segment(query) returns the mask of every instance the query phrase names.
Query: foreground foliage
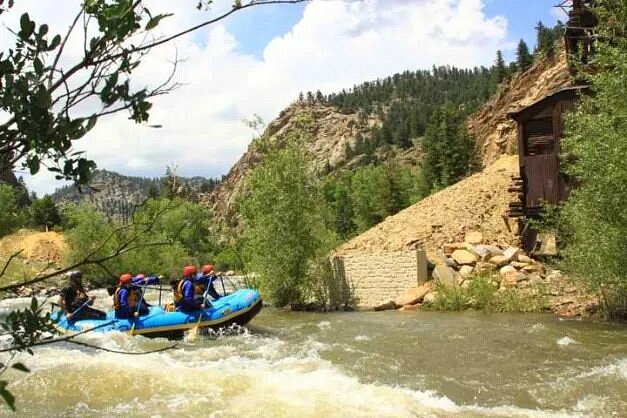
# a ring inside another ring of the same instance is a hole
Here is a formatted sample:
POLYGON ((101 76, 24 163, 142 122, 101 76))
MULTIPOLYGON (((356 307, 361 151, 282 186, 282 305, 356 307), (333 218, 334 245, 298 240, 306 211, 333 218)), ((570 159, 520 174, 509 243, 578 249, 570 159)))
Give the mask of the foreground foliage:
POLYGON ((602 3, 597 11, 600 23, 598 49, 593 61, 594 72, 587 76, 594 92, 591 97, 583 97, 576 111, 571 114, 567 123, 567 135, 562 142, 566 161, 572 162, 567 167, 568 173, 576 177, 581 185, 561 209, 560 228, 564 262, 571 271, 582 278, 589 288, 601 295, 607 315, 612 318, 627 318, 627 276, 624 265, 627 254, 627 169, 627 65, 627 3, 620 0, 609 0, 602 3))

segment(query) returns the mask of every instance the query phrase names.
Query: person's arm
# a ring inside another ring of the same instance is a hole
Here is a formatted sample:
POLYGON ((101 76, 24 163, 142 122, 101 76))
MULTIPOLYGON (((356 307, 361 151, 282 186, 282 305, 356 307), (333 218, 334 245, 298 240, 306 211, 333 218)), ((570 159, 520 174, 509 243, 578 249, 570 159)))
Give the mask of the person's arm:
POLYGON ((131 312, 131 309, 128 303, 128 300, 129 290, 124 288, 120 290, 119 295, 119 300, 120 306, 119 313, 123 316, 129 316, 131 312))
POLYGON ((61 309, 64 314, 69 314, 66 301, 68 290, 67 288, 63 288, 60 293, 59 298, 59 304, 61 309))

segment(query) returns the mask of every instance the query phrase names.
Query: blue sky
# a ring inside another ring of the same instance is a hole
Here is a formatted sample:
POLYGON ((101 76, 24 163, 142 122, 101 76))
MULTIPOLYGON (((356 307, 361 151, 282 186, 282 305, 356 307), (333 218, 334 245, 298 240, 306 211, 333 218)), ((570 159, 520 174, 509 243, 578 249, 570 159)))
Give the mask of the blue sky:
MULTIPOLYGON (((217 177, 226 173, 247 148, 254 133, 241 121, 257 114, 269 123, 303 91, 334 92, 362 82, 408 70, 428 69, 435 65, 454 65, 459 67, 490 66, 494 61, 496 50, 502 49, 507 60, 514 59, 516 43, 523 37, 532 48, 535 42, 534 26, 539 19, 551 26, 556 21, 555 0, 317 0, 295 5, 274 5, 255 7, 235 13, 225 20, 153 51, 145 57, 136 77, 148 86, 159 85, 168 75, 174 54, 184 59, 179 65, 176 78, 182 85, 180 89, 154 100, 150 124, 162 125, 162 129, 151 129, 130 123, 124 113, 100 120, 88 136, 76 142, 75 150, 85 152, 102 168, 130 175, 152 177, 162 175, 167 165, 177 165, 179 175, 217 177)), ((175 13, 160 28, 166 36, 218 15, 233 0, 217 0, 213 9, 198 12, 189 1, 146 0, 154 3, 150 11, 175 13)), ((44 19, 51 24, 51 32, 60 32, 69 25, 80 0, 64 0, 64 8, 58 8, 54 2, 17 2, 16 7, 23 7, 36 19, 44 19)), ((52 191, 60 184, 44 173, 27 179, 30 188, 41 194, 52 191)), ((69 43, 65 53, 69 61, 82 53, 82 40, 69 43)), ((0 51, 9 48, 11 36, 0 36, 0 51)), ((0 19, 9 28, 19 23, 0 19)))

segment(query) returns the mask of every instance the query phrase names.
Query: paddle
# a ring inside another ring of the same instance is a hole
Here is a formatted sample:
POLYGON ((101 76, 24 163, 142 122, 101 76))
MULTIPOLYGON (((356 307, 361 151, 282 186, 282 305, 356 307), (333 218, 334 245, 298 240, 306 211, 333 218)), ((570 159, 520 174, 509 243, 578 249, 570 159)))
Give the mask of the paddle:
POLYGON ((66 317, 68 320, 68 321, 72 320, 73 316, 86 306, 93 300, 91 298, 89 299, 79 307, 71 313, 66 315, 66 317))
POLYGON ((132 336, 138 319, 139 314, 139 310, 141 306, 141 302, 143 301, 146 285, 143 285, 141 291, 141 295, 137 304, 137 306, 133 316, 134 318, 132 326, 130 331, 130 335, 132 336))
POLYGON ((191 329, 188 335, 187 339, 192 342, 196 340, 198 333, 200 323, 202 320, 204 312, 204 307, 207 299, 208 289, 209 291, 209 286, 207 286, 207 288, 203 294, 201 309, 199 317, 194 328, 191 329))

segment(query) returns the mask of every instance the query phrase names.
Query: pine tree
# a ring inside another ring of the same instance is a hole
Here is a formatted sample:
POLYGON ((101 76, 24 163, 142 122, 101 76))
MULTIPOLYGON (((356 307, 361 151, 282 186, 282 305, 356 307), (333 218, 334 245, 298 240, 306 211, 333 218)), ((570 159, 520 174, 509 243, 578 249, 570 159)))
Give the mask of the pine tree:
POLYGON ((517 51, 517 61, 518 69, 523 72, 527 70, 533 63, 533 57, 530 53, 529 48, 522 38, 518 44, 517 51))
POLYGON ((498 49, 495 63, 493 69, 494 79, 497 84, 502 83, 507 76, 507 68, 501 51, 498 49))

